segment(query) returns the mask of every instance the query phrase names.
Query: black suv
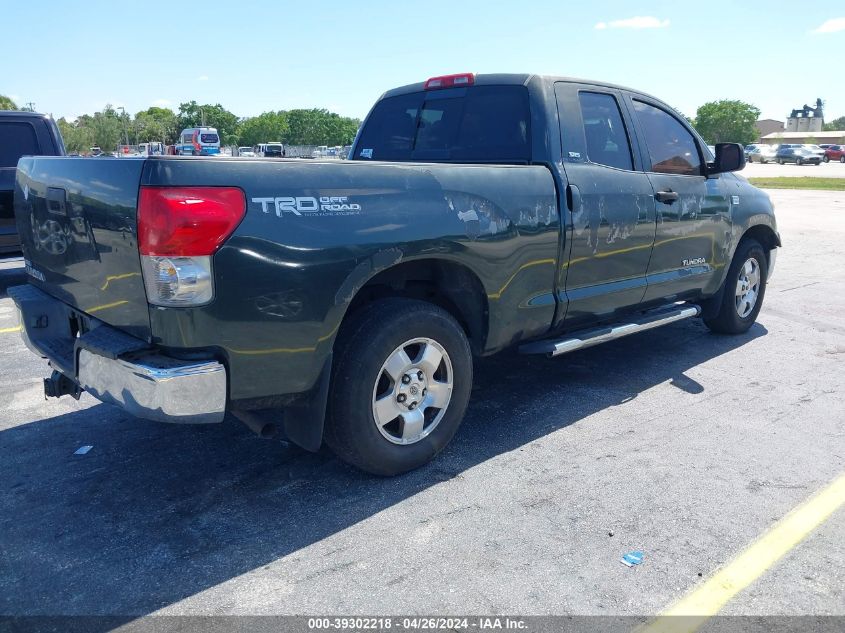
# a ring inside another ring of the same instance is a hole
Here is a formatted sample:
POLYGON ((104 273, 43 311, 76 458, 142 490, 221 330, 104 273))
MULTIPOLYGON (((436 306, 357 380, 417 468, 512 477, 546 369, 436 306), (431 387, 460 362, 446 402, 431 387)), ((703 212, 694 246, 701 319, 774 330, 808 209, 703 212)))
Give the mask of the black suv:
POLYGON ((0 111, 0 257, 16 254, 21 250, 20 241, 15 224, 13 209, 13 194, 16 168, 19 158, 26 155, 37 155, 60 156, 65 155, 65 149, 58 127, 53 119, 46 115, 29 112, 9 111, 0 111))

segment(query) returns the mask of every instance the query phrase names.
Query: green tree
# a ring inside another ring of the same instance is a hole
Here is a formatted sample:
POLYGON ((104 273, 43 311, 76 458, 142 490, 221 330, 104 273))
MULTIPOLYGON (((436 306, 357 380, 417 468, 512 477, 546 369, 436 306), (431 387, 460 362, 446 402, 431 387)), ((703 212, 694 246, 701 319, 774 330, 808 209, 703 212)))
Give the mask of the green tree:
POLYGON ((286 140, 289 130, 287 115, 283 110, 276 112, 265 112, 255 117, 244 119, 240 125, 240 144, 254 146, 260 143, 286 140))
POLYGON ((124 142, 125 133, 124 128, 125 119, 108 103, 101 112, 96 112, 92 115, 83 115, 77 120, 77 124, 90 130, 91 140, 91 146, 97 146, 106 152, 114 151, 118 145, 124 142))
POLYGON ((289 131, 287 142, 294 145, 344 145, 352 142, 360 124, 360 120, 341 116, 323 109, 295 109, 287 112, 289 131))
POLYGON ((133 122, 133 127, 135 134, 140 142, 159 141, 169 144, 173 144, 180 132, 177 116, 174 112, 167 108, 151 107, 146 110, 137 113, 133 122))
POLYGON ((191 127, 197 127, 203 125, 216 128, 223 144, 237 144, 239 137, 239 117, 224 108, 219 104, 199 104, 195 101, 180 104, 179 111, 177 118, 179 130, 191 127))
POLYGON ((18 110, 18 107, 12 99, 4 95, 0 95, 0 110, 18 110))
POLYGON ((834 131, 845 130, 845 116, 842 116, 829 122, 824 124, 823 129, 825 131, 834 131))
POLYGON ((724 142, 732 142, 746 145, 757 139, 758 133, 755 124, 759 117, 761 111, 753 105, 737 100, 722 100, 706 103, 698 108, 695 119, 695 127, 708 144, 714 144, 724 142))
POLYGON ((78 121, 69 122, 64 118, 60 118, 57 123, 68 152, 77 152, 81 153, 89 151, 90 147, 94 146, 93 130, 89 127, 80 125, 78 121))

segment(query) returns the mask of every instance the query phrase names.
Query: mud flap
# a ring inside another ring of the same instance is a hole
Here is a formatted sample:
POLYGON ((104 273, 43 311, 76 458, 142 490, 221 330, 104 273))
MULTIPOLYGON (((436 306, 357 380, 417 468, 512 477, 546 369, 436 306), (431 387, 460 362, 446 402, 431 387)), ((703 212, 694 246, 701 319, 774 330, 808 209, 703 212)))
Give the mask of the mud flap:
POLYGON ((327 405, 328 392, 331 379, 332 353, 327 359, 315 385, 306 397, 297 402, 285 407, 283 415, 283 422, 284 434, 288 440, 309 451, 318 451, 321 446, 327 405))

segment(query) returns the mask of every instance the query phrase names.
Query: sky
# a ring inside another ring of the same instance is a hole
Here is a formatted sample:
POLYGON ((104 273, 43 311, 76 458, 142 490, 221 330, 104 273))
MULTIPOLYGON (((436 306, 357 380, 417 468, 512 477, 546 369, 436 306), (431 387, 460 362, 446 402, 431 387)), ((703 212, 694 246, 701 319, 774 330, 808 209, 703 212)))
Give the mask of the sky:
POLYGON ((8 3, 2 10, 4 24, 0 41, 0 93, 13 98, 19 106, 32 102, 36 110, 69 119, 99 110, 108 103, 134 113, 154 105, 177 109, 180 102, 218 103, 243 118, 269 110, 320 107, 348 116, 363 117, 383 91, 433 76, 461 72, 523 72, 571 76, 621 84, 653 94, 690 117, 706 101, 736 98, 757 105, 763 118, 785 120, 792 109, 824 99, 826 121, 845 114, 845 83, 842 79, 842 60, 845 53, 845 0, 626 1, 503 1, 428 0, 418 3, 379 0, 194 2, 148 0, 142 3, 105 2, 8 3))

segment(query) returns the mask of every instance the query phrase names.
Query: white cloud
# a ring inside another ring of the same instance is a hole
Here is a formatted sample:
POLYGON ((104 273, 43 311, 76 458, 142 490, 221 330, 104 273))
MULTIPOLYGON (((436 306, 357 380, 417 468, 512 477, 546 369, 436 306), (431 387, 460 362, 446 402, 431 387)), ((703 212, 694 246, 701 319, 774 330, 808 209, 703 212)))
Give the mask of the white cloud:
POLYGON ((202 75, 197 78, 197 81, 208 81, 209 77, 206 75, 202 75))
POLYGON ((594 28, 599 30, 620 28, 633 29, 641 29, 664 28, 669 27, 670 23, 669 19, 661 20, 652 16, 635 16, 635 17, 607 22, 598 22, 594 28))
POLYGON ((169 100, 165 99, 157 99, 152 102, 152 105, 158 107, 162 107, 162 108, 170 106, 173 103, 169 100))
POLYGON ((839 18, 833 18, 826 21, 813 31, 812 32, 817 34, 838 32, 845 30, 845 17, 841 17, 839 18))

